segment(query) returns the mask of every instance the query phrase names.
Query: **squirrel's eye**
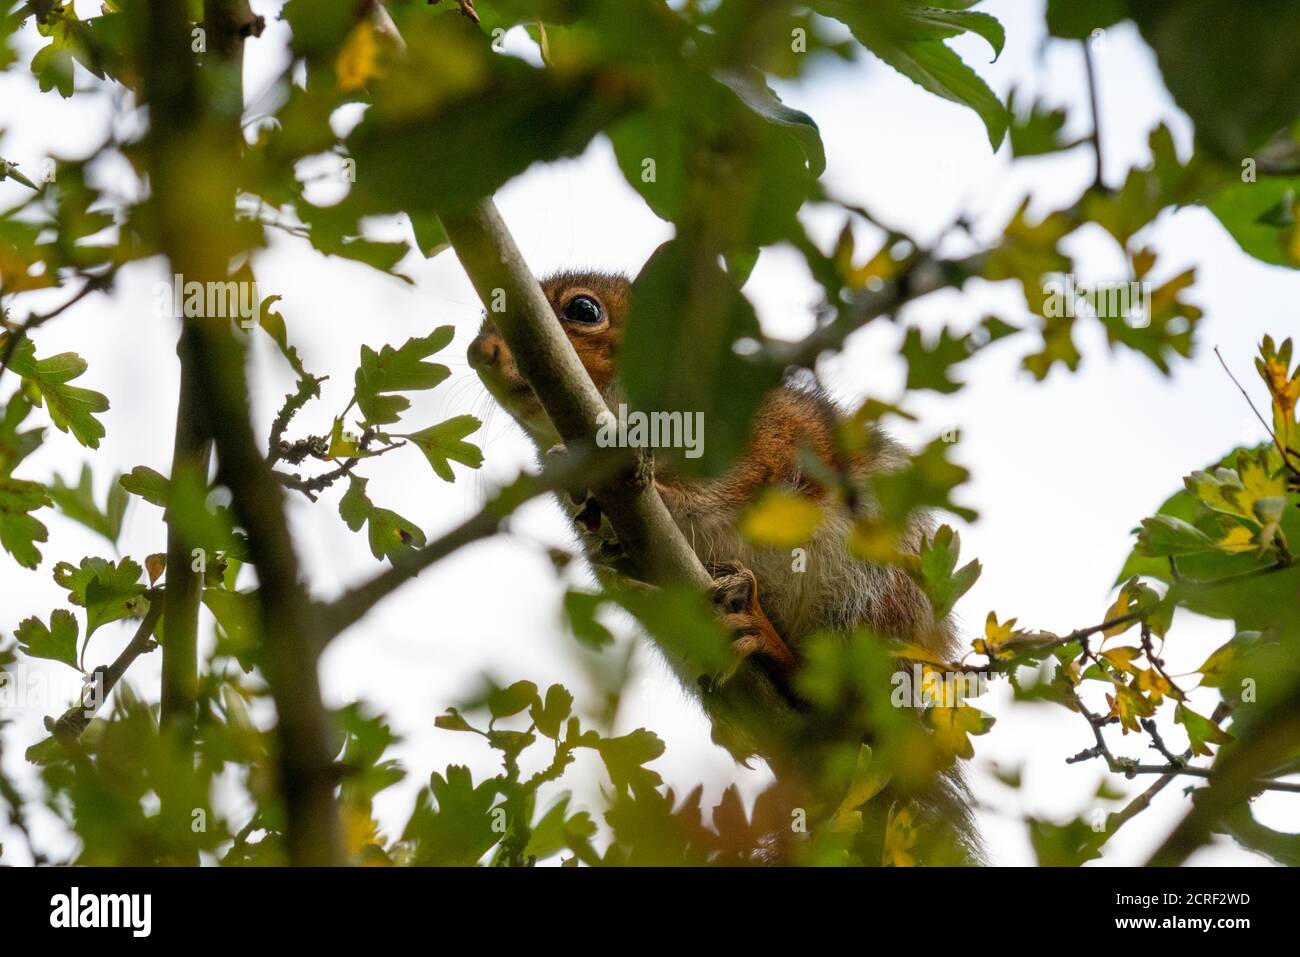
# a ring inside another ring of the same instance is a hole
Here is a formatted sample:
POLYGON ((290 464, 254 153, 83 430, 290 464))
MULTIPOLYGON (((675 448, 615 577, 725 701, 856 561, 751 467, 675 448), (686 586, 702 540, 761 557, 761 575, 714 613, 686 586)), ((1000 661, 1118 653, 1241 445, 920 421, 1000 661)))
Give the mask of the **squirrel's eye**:
POLYGON ((563 318, 572 322, 584 324, 598 324, 602 318, 602 312, 601 307, 597 301, 588 295, 579 295, 568 301, 563 310, 563 318))

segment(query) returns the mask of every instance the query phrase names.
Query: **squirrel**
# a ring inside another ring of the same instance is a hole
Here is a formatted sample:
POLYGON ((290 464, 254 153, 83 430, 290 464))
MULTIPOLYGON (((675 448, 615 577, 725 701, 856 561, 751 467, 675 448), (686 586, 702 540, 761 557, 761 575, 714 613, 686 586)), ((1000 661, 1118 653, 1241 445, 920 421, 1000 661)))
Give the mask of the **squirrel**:
MULTIPOLYGON (((905 640, 949 661, 957 643, 951 620, 936 621, 926 594, 902 567, 864 562, 850 553, 850 532, 870 503, 849 503, 817 477, 825 471, 808 467, 810 454, 820 466, 854 480, 901 467, 907 459, 902 447, 875 426, 860 451, 845 451, 839 438, 846 414, 823 389, 786 379, 763 399, 752 421, 745 449, 725 473, 711 479, 682 475, 657 457, 653 461, 653 482, 677 525, 715 581, 713 600, 739 659, 754 658, 790 700, 798 701, 792 687, 806 641, 818 632, 847 632, 864 627, 883 638, 905 640), (792 492, 818 505, 824 517, 805 546, 805 560, 797 571, 788 550, 751 544, 740 533, 741 516, 767 488, 792 492)), ((612 408, 622 398, 617 364, 632 292, 632 280, 620 274, 566 271, 541 280, 543 291, 593 383, 612 408)), ((489 316, 468 349, 468 361, 493 396, 544 450, 560 439, 489 316)), ((980 859, 959 772, 954 771, 938 783, 932 802, 935 816, 955 820, 958 839, 972 861, 980 859)), ((590 556, 609 544, 595 500, 587 497, 570 516, 590 556)), ((911 519, 898 548, 916 554, 931 528, 929 517, 920 513, 911 519)))
MULTIPOLYGON (((848 540, 855 516, 850 508, 803 467, 805 450, 827 467, 855 479, 903 465, 903 448, 878 429, 862 452, 844 453, 837 439, 845 414, 823 390, 786 382, 769 393, 755 414, 746 448, 730 469, 717 478, 701 479, 680 475, 656 460, 653 483, 686 538, 717 582, 716 598, 735 637, 734 649, 738 657, 758 656, 775 679, 788 683, 799 666, 801 644, 818 631, 847 631, 864 625, 883 637, 910 640, 941 656, 952 651, 956 638, 949 622, 935 623, 926 594, 902 568, 864 563, 850 554, 848 540), (789 551, 749 544, 739 533, 740 517, 767 488, 780 488, 806 498, 822 508, 824 519, 807 544, 804 571, 793 570, 789 551)), ((542 288, 593 383, 611 405, 618 400, 618 354, 630 302, 631 280, 618 274, 562 272, 542 280, 542 288)), ((489 318, 468 348, 468 360, 495 398, 541 445, 558 440, 536 396, 520 374, 507 347, 489 318)), ((587 500, 573 516, 581 536, 590 541, 600 520, 587 500)), ((915 554, 930 527, 925 516, 916 517, 900 545, 915 554)))

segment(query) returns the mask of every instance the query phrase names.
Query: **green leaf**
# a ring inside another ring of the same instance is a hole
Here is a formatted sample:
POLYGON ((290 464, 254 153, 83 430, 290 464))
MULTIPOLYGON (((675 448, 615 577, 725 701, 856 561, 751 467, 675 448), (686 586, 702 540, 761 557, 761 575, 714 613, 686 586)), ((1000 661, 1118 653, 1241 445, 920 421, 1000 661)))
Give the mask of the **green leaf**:
POLYGON ((220 630, 218 648, 218 653, 231 656, 238 660, 247 672, 254 665, 254 653, 258 646, 258 614, 255 594, 238 592, 221 588, 209 587, 204 589, 202 599, 204 604, 212 613, 220 630))
POLYGON ((127 502, 127 490, 123 488, 116 476, 110 483, 105 507, 102 511, 95 502, 91 469, 88 464, 83 466, 77 487, 72 487, 64 483, 61 477, 56 475, 49 489, 50 497, 59 510, 67 517, 78 522, 105 537, 111 544, 116 544, 120 535, 127 502))
POLYGON ((0 418, 0 480, 9 477, 20 463, 39 447, 43 438, 44 428, 36 428, 20 432, 21 426, 33 408, 31 401, 20 390, 12 395, 0 418))
POLYGON ((1100 856, 1101 847, 1108 836, 1106 832, 1095 830, 1088 821, 1078 817, 1064 825, 1038 819, 1030 818, 1029 823, 1030 837, 1039 867, 1075 867, 1100 856))
POLYGON ((530 716, 541 734, 554 740, 559 739, 563 723, 570 716, 574 699, 571 693, 562 685, 553 684, 547 690, 544 702, 534 702, 531 707, 530 716))
POLYGON ((393 424, 409 406, 409 399, 392 393, 432 389, 446 379, 450 373, 444 365, 422 361, 449 344, 454 336, 453 326, 442 326, 423 338, 411 338, 398 349, 386 345, 377 353, 368 346, 362 346, 360 364, 355 376, 355 400, 368 425, 393 424))
POLYGON ((71 603, 87 608, 87 641, 101 625, 134 615, 141 610, 141 597, 147 588, 140 580, 144 570, 131 558, 124 558, 115 564, 103 558, 85 557, 77 568, 66 562, 60 562, 52 569, 55 582, 68 590, 71 603))
POLYGON ((1176 2, 1151 3, 1133 1, 1128 11, 1155 52, 1165 83, 1177 104, 1195 123, 1198 144, 1235 166, 1300 114, 1300 5, 1292 3, 1226 5, 1217 0, 1180 0, 1176 2))
POLYGON ((680 413, 683 426, 680 444, 685 445, 687 424, 703 433, 694 435, 695 449, 663 449, 656 453, 684 469, 713 475, 725 469, 741 452, 748 437, 753 415, 770 388, 779 382, 781 371, 770 363, 739 355, 732 346, 738 339, 762 337, 753 307, 728 279, 716 262, 694 263, 693 251, 679 239, 660 246, 643 268, 633 285, 630 312, 621 353, 624 358, 621 371, 631 409, 647 412, 680 413), (695 298, 697 309, 683 309, 682 304, 695 298), (685 457, 685 450, 699 457, 685 457))
POLYGON ((333 57, 357 22, 356 11, 329 0, 290 0, 283 7, 281 18, 289 24, 292 30, 292 48, 295 52, 313 58, 320 57, 333 57))
POLYGON ((10 553, 21 566, 33 569, 38 566, 42 558, 41 552, 35 547, 35 543, 48 541, 48 531, 44 524, 28 513, 52 504, 44 486, 37 483, 9 478, 0 478, 0 546, 10 553))
POLYGON ((1244 252, 1264 262, 1295 268, 1300 267, 1300 230, 1283 222, 1288 211, 1293 218, 1296 208, 1295 197, 1300 189, 1300 176, 1281 177, 1265 176, 1254 182, 1233 182, 1210 197, 1206 205, 1244 252))
POLYGON ((491 778, 475 786, 468 768, 454 765, 447 768, 445 778, 436 772, 431 775, 431 788, 421 792, 413 812, 402 834, 402 841, 411 843, 414 864, 429 866, 471 866, 503 837, 493 828, 494 820, 491 811, 499 792, 499 779, 491 778))
POLYGON ((1060 109, 1048 110, 1039 102, 1032 102, 1027 110, 1018 108, 1015 90, 1008 100, 1007 107, 1013 118, 1009 130, 1009 137, 1013 158, 1047 155, 1068 150, 1087 142, 1086 138, 1066 139, 1061 135, 1067 119, 1065 111, 1060 109))
POLYGON ((455 707, 449 707, 445 713, 435 718, 435 726, 441 729, 463 732, 477 732, 477 729, 472 726, 455 707))
POLYGON ((488 696, 486 704, 493 718, 508 717, 540 704, 537 685, 530 681, 518 681, 505 688, 493 689, 488 696))
POLYGON ((433 213, 414 212, 407 217, 410 221, 417 248, 426 258, 432 258, 449 247, 449 242, 442 227, 441 220, 433 213))
POLYGON ((1215 828, 1218 832, 1228 834, 1244 847, 1266 856, 1277 864, 1288 867, 1300 867, 1300 834, 1278 831, 1261 824, 1255 820, 1249 803, 1241 803, 1229 810, 1219 821, 1215 828))
POLYGON ((372 553, 377 559, 394 559, 425 545, 425 535, 419 528, 395 512, 374 506, 365 491, 368 480, 351 475, 349 488, 340 501, 339 513, 350 529, 355 532, 367 524, 369 542, 372 553))
POLYGON ((1138 549, 1141 554, 1151 557, 1180 556, 1214 548, 1214 540, 1195 526, 1179 518, 1169 515, 1158 515, 1142 520, 1142 529, 1138 537, 1138 549))
POLYGON ((646 788, 657 788, 663 781, 658 773, 643 766, 662 755, 665 749, 663 742, 654 733, 641 728, 621 737, 600 739, 593 746, 604 762, 612 783, 616 791, 630 790, 636 792, 646 788))
POLYGON ((536 69, 514 57, 498 55, 479 29, 463 17, 429 16, 403 19, 407 55, 387 64, 384 75, 368 85, 374 104, 346 141, 358 175, 353 193, 361 193, 372 211, 418 213, 455 211, 476 198, 489 195, 533 163, 576 154, 626 107, 635 90, 620 75, 575 66, 566 70, 536 69))
POLYGON ((960 389, 962 384, 952 379, 949 373, 953 366, 971 357, 974 348, 967 336, 952 335, 947 326, 940 330, 940 335, 927 343, 923 338, 920 329, 914 326, 908 329, 900 351, 908 365, 907 388, 911 390, 930 389, 943 394, 950 394, 960 389))
POLYGON ((22 621, 15 631, 15 636, 23 652, 29 656, 59 661, 80 670, 77 660, 79 626, 75 616, 67 609, 56 609, 51 616, 49 628, 35 616, 22 621))
POLYGON ((648 105, 614 124, 608 131, 620 167, 627 181, 659 216, 677 224, 695 213, 704 202, 727 221, 715 224, 718 234, 730 238, 725 253, 733 258, 750 255, 759 247, 799 235, 796 214, 810 195, 823 159, 810 127, 790 114, 783 114, 788 122, 774 122, 774 106, 757 112, 764 95, 743 75, 725 74, 727 81, 687 67, 661 76, 662 86, 648 105), (700 176, 700 168, 725 168, 725 180, 700 176), (725 189, 730 200, 720 208, 718 189, 725 189), (744 97, 731 84, 742 87, 744 97))
POLYGON ((614 642, 614 635, 596 619, 596 613, 607 598, 602 594, 570 590, 565 593, 563 601, 564 612, 574 635, 580 643, 594 650, 598 650, 614 642))
POLYGON ((462 439, 478 430, 482 423, 472 415, 461 415, 415 433, 401 436, 419 447, 437 475, 445 481, 454 482, 455 476, 449 461, 456 461, 474 469, 481 467, 484 456, 480 448, 462 439))
POLYGON ((584 842, 597 833, 597 826, 586 811, 579 811, 570 816, 567 811, 572 798, 566 793, 561 795, 539 820, 533 825, 525 855, 543 860, 575 844, 584 842))
POLYGON ((1208 745, 1212 744, 1224 745, 1232 741, 1234 737, 1220 728, 1212 721, 1200 715, 1180 703, 1175 708, 1175 721, 1183 726, 1188 736, 1191 750, 1194 755, 1210 756, 1213 752, 1208 745))
POLYGON ((716 78, 735 94, 750 110, 770 123, 784 130, 796 140, 806 156, 810 173, 815 178, 821 176, 826 166, 825 151, 817 124, 808 114, 785 105, 767 83, 762 73, 755 69, 734 69, 717 72, 716 78))
POLYGON ((286 360, 300 379, 309 377, 297 349, 289 342, 286 323, 282 315, 275 307, 282 297, 274 294, 262 300, 259 309, 259 325, 273 340, 286 360))
POLYGON ((166 508, 168 501, 170 480, 154 469, 144 466, 136 466, 131 472, 121 476, 118 480, 121 487, 127 492, 138 496, 152 504, 166 508))
POLYGON ((977 512, 951 501, 951 493, 970 478, 968 469, 949 461, 948 454, 955 444, 938 437, 913 456, 897 471, 886 472, 872 477, 871 484, 880 503, 883 515, 893 520, 900 520, 919 509, 932 508, 945 509, 968 521, 975 519, 977 512))
POLYGON ((869 4, 854 3, 849 0, 813 0, 812 9, 845 23, 857 40, 884 62, 928 91, 974 110, 985 124, 991 146, 997 150, 1006 134, 1010 122, 1007 110, 987 84, 942 41, 969 29, 988 40, 996 55, 1000 52, 1004 36, 1002 28, 994 18, 974 12, 943 9, 914 0, 877 0, 869 4))
MULTIPOLYGON (((53 423, 60 431, 71 432, 83 446, 96 449, 105 433, 103 425, 94 416, 109 409, 108 399, 101 393, 69 385, 70 381, 79 377, 88 369, 85 360, 73 353, 65 353, 38 360, 35 354, 35 345, 28 339, 24 339, 15 349, 9 366, 34 386, 44 403, 53 423)), ((6 336, 0 335, 0 348, 4 344, 6 336)))
POLYGON ((72 96, 74 79, 74 59, 71 51, 63 42, 55 41, 37 51, 31 62, 31 71, 36 78, 41 92, 55 90, 65 99, 72 96))
POLYGON ((956 571, 956 566, 960 550, 960 535, 948 525, 944 525, 935 532, 934 536, 923 541, 919 555, 922 584, 931 602, 935 618, 940 621, 947 616, 959 598, 969 590, 981 574, 982 566, 976 559, 956 571))
POLYGON ((663 647, 680 649, 684 655, 699 663, 702 670, 714 674, 725 674, 735 663, 728 637, 708 600, 692 588, 680 586, 666 586, 651 592, 640 589, 620 589, 612 595, 663 647))
POLYGON ((1107 28, 1127 17, 1127 0, 1048 0, 1046 16, 1048 29, 1052 36, 1068 39, 1088 39, 1095 30, 1107 28))

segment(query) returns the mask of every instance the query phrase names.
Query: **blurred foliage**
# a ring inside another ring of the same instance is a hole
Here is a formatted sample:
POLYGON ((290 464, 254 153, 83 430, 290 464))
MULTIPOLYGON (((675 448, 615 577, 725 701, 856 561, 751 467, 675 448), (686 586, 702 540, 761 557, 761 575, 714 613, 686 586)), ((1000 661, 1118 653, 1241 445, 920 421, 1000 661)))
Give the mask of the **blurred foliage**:
MULTIPOLYGON (((726 469, 763 394, 795 365, 807 372, 861 326, 896 319, 910 299, 974 279, 1014 283, 1025 300, 1017 314, 927 333, 898 321, 898 353, 908 369, 902 395, 865 401, 845 422, 846 451, 878 452, 881 419, 907 417, 912 392, 959 393, 966 362, 986 348, 1018 343, 1023 367, 1038 380, 1080 366, 1079 329, 1095 322, 1112 348, 1135 351, 1165 375, 1196 346, 1195 268, 1167 262, 1142 237, 1165 211, 1193 203, 1208 207, 1249 256, 1284 267, 1300 267, 1296 190, 1300 169, 1300 3, 1225 6, 1212 0, 1048 0, 1045 25, 1058 42, 1089 41, 1131 17, 1196 133, 1193 152, 1181 156, 1164 125, 1150 131, 1150 160, 1111 185, 1100 178, 1064 209, 1026 201, 983 247, 964 223, 925 245, 830 197, 819 182, 829 162, 817 123, 779 97, 821 65, 861 57, 962 108, 952 122, 977 124, 1018 162, 1089 146, 1060 107, 1001 99, 948 41, 971 34, 999 56, 1005 30, 973 0, 683 0, 479 0, 445 5, 288 0, 278 15, 290 31, 288 62, 254 102, 207 30, 245 7, 222 0, 183 3, 203 108, 179 141, 184 175, 164 187, 211 243, 254 263, 271 230, 399 279, 402 259, 446 248, 438 216, 464 208, 537 163, 576 154, 604 135, 631 187, 677 231, 637 276, 623 372, 633 405, 705 412, 708 474, 726 469), (766 337, 742 286, 764 248, 794 248, 826 294, 816 332, 797 344, 766 337), (1069 240, 1095 226, 1112 240, 1128 269, 1077 288, 1069 240), (798 216, 813 203, 839 211, 844 226, 832 250, 818 247, 798 216), (326 168, 343 198, 321 206, 305 170, 326 168), (405 241, 374 240, 371 224, 386 216, 410 228, 405 241), (1140 292, 1114 308, 1107 287, 1140 292)), ((1272 445, 1229 451, 1143 521, 1100 625, 1064 635, 1028 630, 993 613, 961 662, 861 632, 814 640, 797 683, 810 713, 775 783, 747 808, 734 787, 705 809, 700 789, 678 796, 651 766, 664 747, 652 731, 609 732, 627 670, 604 665, 609 682, 591 720, 564 686, 498 685, 436 719, 441 729, 478 736, 500 758, 501 772, 478 780, 461 765, 432 773, 400 833, 382 832, 373 801, 407 773, 387 755, 396 738, 382 714, 355 704, 329 714, 344 855, 355 864, 564 864, 953 863, 973 861, 958 770, 994 722, 949 687, 953 679, 1007 679, 1020 702, 1057 704, 1084 716, 1089 747, 1074 756, 1131 777, 1197 765, 1210 780, 1267 737, 1282 754, 1267 779, 1300 771, 1300 741, 1282 717, 1300 707, 1300 634, 1292 544, 1300 534, 1300 428, 1291 342, 1264 341, 1257 366, 1271 403, 1272 445), (1237 634, 1190 676, 1167 675, 1161 655, 1182 610, 1232 622, 1237 634), (604 767, 604 814, 583 808, 559 782, 584 754, 604 767), (1115 726, 1161 755, 1148 763, 1111 751, 1115 726)), ((25 461, 45 441, 100 448, 108 403, 84 357, 40 349, 41 327, 84 297, 111 290, 118 268, 169 249, 153 139, 116 123, 87 157, 0 159, 0 175, 25 191, 0 217, 0 545, 24 575, 43 566, 52 510, 116 545, 134 498, 156 507, 157 554, 52 562, 68 605, 26 618, 0 648, 0 693, 29 659, 44 658, 82 673, 89 689, 111 672, 90 640, 102 628, 137 630, 127 651, 145 654, 177 627, 154 604, 167 579, 164 523, 190 548, 217 638, 201 667, 192 744, 160 731, 158 704, 115 674, 111 702, 71 735, 63 717, 26 756, 41 768, 40 787, 21 790, 0 772, 0 798, 18 835, 30 806, 44 805, 77 837, 77 863, 285 863, 286 806, 271 705, 248 531, 208 473, 137 466, 125 475, 42 476, 25 461), (110 162, 130 171, 125 184, 101 172, 110 162)), ((290 334, 311 320, 278 294, 258 302, 256 319, 296 379, 268 430, 266 463, 282 486, 312 498, 335 493, 341 520, 396 570, 427 546, 419 526, 370 499, 366 475, 380 457, 413 445, 443 482, 482 464, 473 417, 409 423, 410 393, 437 388, 450 373, 432 358, 452 340, 449 326, 395 345, 361 345, 354 390, 325 435, 291 435, 297 413, 322 397, 290 334)), ((69 3, 4 0, 0 4, 0 70, 29 73, 45 94, 135 111, 152 54, 143 40, 144 0, 109 0, 84 20, 69 3)), ((857 558, 900 568, 928 594, 938 624, 981 573, 949 525, 930 532, 916 555, 901 546, 920 509, 975 518, 958 493, 970 478, 946 435, 860 488, 847 475, 816 476, 847 503, 874 502, 850 537, 857 558)), ((611 610, 628 611, 649 634, 685 634, 724 681, 732 664, 723 632, 700 595, 602 582, 598 591, 568 590, 563 605, 568 627, 598 661, 614 657, 611 610)), ((1040 864, 1082 864, 1142 807, 1130 805, 1103 820, 1027 821, 1040 864)), ((816 509, 773 491, 746 513, 741 530, 758 548, 798 549, 824 520, 816 509)), ((1276 861, 1296 862, 1296 837, 1263 827, 1241 804, 1217 828, 1276 861)), ((261 23, 238 21, 236 42, 260 43, 261 23)), ((227 307, 186 321, 241 320, 227 307)))

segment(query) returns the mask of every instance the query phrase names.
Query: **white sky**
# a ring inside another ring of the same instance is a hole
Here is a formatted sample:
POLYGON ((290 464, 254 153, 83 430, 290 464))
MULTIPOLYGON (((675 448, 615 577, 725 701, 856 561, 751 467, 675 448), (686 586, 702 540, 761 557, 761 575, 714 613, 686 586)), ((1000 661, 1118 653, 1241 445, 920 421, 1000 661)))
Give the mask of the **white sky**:
MULTIPOLYGON (((956 456, 975 476, 960 496, 982 514, 972 526, 946 516, 962 533, 964 558, 980 557, 985 573, 957 608, 971 638, 991 608, 1030 627, 1060 631, 1100 622, 1134 528, 1193 470, 1263 433, 1212 356, 1213 344, 1246 379, 1261 334, 1290 335, 1295 276, 1247 258, 1210 214, 1192 209, 1166 214, 1138 238, 1159 251, 1156 282, 1198 266, 1194 301, 1205 309, 1198 356, 1165 380, 1141 357, 1109 354, 1098 331, 1081 323, 1082 370, 1037 384, 1017 367, 1030 339, 992 347, 963 367, 968 386, 955 396, 913 399, 923 422, 902 436, 918 443, 954 425, 962 432, 956 456)), ((378 801, 381 825, 396 833, 430 771, 464 762, 480 780, 498 769, 477 738, 433 729, 433 717, 477 688, 478 676, 567 683, 586 707, 598 707, 583 661, 558 621, 561 591, 540 543, 569 540, 558 508, 538 501, 516 518, 513 534, 463 550, 428 572, 336 642, 322 660, 322 681, 329 704, 362 699, 385 711, 404 739, 397 751, 410 776, 378 801)), ((1011 165, 1008 148, 991 155, 982 123, 972 112, 932 97, 876 62, 821 70, 781 95, 821 124, 832 192, 927 240, 964 211, 992 238, 1026 193, 1040 213, 1072 203, 1092 175, 1088 150, 1011 165)), ((410 422, 417 427, 491 405, 462 358, 481 309, 453 255, 405 261, 413 286, 278 239, 256 262, 260 287, 283 296, 280 308, 310 370, 331 375, 323 401, 298 418, 295 434, 323 429, 347 398, 360 344, 396 343, 448 322, 456 325, 451 382, 414 399, 410 422)), ((125 269, 114 297, 86 301, 33 336, 42 354, 77 350, 91 362, 83 383, 110 395, 106 440, 92 459, 101 500, 111 472, 143 464, 169 472, 176 380, 175 321, 153 316, 150 295, 164 268, 156 260, 125 269)), ((532 169, 499 192, 498 204, 535 272, 580 266, 635 271, 670 231, 625 184, 602 138, 577 159, 532 169)), ((976 740, 975 787, 992 862, 1032 864, 1023 814, 1060 820, 1091 811, 1103 770, 1098 762, 1066 766, 1064 758, 1092 744, 1085 722, 1052 705, 1010 707, 1008 689, 1000 685, 978 704, 1000 719, 990 734, 976 740), (985 772, 989 762, 1024 767, 1024 787, 1016 793, 985 772)), ((733 780, 751 798, 768 782, 766 772, 745 770, 709 742, 707 722, 643 647, 616 725, 620 731, 645 725, 667 740, 667 754, 653 766, 681 793, 704 781, 706 807, 733 780)), ((489 486, 531 464, 531 448, 499 409, 478 435, 488 458, 481 476, 459 468, 455 485, 441 483, 414 449, 397 452, 367 469, 372 499, 418 522, 431 537, 474 512, 489 486)), ((1146 162, 1146 132, 1163 119, 1186 152, 1191 128, 1164 91, 1150 53, 1127 24, 1108 32, 1098 56, 1107 178, 1117 184, 1132 164, 1146 162)), ((1071 133, 1087 131, 1082 61, 1077 45, 1044 42, 1041 0, 991 0, 982 7, 1005 23, 1009 41, 998 63, 980 40, 962 39, 955 45, 1002 96, 1014 85, 1072 111, 1071 133)), ((107 129, 107 99, 63 102, 17 71, 0 77, 0 153, 31 173, 46 155, 84 155, 107 129)), ((315 592, 325 597, 377 570, 363 539, 341 525, 335 490, 314 506, 296 497, 291 508, 298 546, 315 592)), ((107 553, 107 543, 47 510, 52 541, 35 573, 0 558, 0 629, 59 606, 65 597, 49 576, 53 562, 107 553)), ((768 333, 792 338, 810 329, 817 292, 789 251, 765 251, 747 288, 768 333)), ((895 353, 899 330, 882 322, 819 370, 845 404, 867 395, 897 397, 905 371, 895 353)), ((963 294, 934 296, 908 310, 909 321, 964 326, 993 311, 1015 323, 1026 315, 1014 286, 973 282, 963 294)), ((1110 843, 1102 864, 1143 861, 1190 803, 1172 786, 1110 843)), ((21 750, 42 735, 41 716, 61 711, 77 691, 70 669, 36 665, 63 681, 55 701, 17 709, 7 733, 6 771, 29 780, 21 750)), ((1181 616, 1166 648, 1171 672, 1191 671, 1230 633, 1223 624, 1181 616)), ((253 2, 269 30, 249 47, 246 89, 259 93, 279 66, 287 30, 273 18, 279 3, 253 2)), ((70 437, 51 430, 47 443, 21 467, 20 477, 74 476, 88 456, 70 437)), ((1070 241, 1081 281, 1113 279, 1122 264, 1111 240, 1091 227, 1070 241)), ((263 433, 293 378, 264 342, 258 354, 256 405, 263 433)), ((158 510, 136 503, 128 515, 121 551, 138 559, 165 546, 158 510)), ((109 661, 128 637, 127 624, 97 632, 87 661, 109 661)), ((600 772, 581 763, 566 776, 580 803, 593 808, 600 772)), ((1193 864, 1260 862, 1228 842, 1199 851, 1193 864)), ((1266 824, 1288 828, 1286 796, 1259 798, 1256 811, 1266 824)), ((158 654, 140 660, 129 676, 138 689, 157 688, 158 654)), ((807 220, 828 243, 844 220, 822 213, 807 220)), ((35 822, 52 848, 67 847, 52 817, 35 822)), ((0 208, 19 199, 22 187, 0 183, 0 208)), ((1111 781, 1134 795, 1149 781, 1111 781)))

